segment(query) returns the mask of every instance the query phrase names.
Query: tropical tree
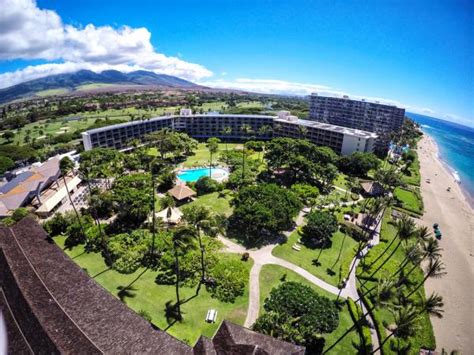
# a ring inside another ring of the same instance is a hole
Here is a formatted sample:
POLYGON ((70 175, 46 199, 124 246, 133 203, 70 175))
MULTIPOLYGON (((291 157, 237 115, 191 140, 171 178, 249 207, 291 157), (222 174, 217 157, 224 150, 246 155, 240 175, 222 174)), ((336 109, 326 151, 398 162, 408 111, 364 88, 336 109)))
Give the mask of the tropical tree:
POLYGON ((178 320, 182 320, 181 308, 180 307, 181 303, 179 290, 180 284, 180 270, 179 257, 195 247, 194 246, 195 230, 185 225, 186 226, 181 226, 174 230, 171 236, 171 241, 174 255, 175 263, 175 283, 176 303, 175 308, 177 312, 177 316, 178 320))
POLYGON ((334 232, 336 231, 338 227, 337 218, 332 213, 324 211, 312 210, 307 216, 307 223, 302 228, 302 241, 304 244, 313 248, 326 248, 330 245, 330 241, 334 232))
POLYGON ((402 242, 405 242, 414 235, 416 230, 415 223, 412 219, 405 215, 403 215, 401 219, 397 221, 396 226, 397 232, 394 238, 398 238, 399 241, 388 257, 380 264, 378 268, 375 269, 369 277, 370 278, 374 277, 375 274, 384 266, 387 261, 391 259, 400 246, 402 242))
POLYGON ((307 127, 306 127, 302 125, 298 125, 298 130, 299 138, 302 139, 306 138, 306 137, 308 133, 308 131, 307 127))
POLYGON ((425 274, 423 279, 407 296, 407 298, 411 297, 414 293, 418 291, 420 287, 422 287, 428 278, 440 278, 446 274, 444 265, 440 259, 433 259, 435 260, 430 260, 428 265, 425 270, 425 274))
POLYGON ((419 314, 415 306, 409 304, 402 307, 398 307, 394 310, 391 310, 394 318, 394 324, 391 330, 389 335, 382 341, 378 349, 373 350, 373 354, 380 350, 387 341, 393 336, 395 336, 402 339, 406 339, 410 336, 414 334, 415 330, 415 324, 419 318, 419 314))
POLYGON ((444 312, 443 308, 444 306, 443 297, 439 295, 436 293, 431 293, 430 296, 423 300, 420 306, 420 314, 422 313, 426 313, 431 316, 434 316, 438 318, 442 318, 444 312))
POLYGON ((68 157, 63 157, 60 161, 59 166, 63 181, 71 206, 72 206, 77 219, 78 224, 79 224, 82 236, 85 241, 86 238, 85 231, 80 216, 72 199, 69 188, 67 184, 66 177, 69 173, 73 171, 74 165, 73 161, 68 157))
POLYGON ((423 261, 427 259, 433 261, 440 258, 442 249, 439 244, 438 240, 430 237, 427 241, 421 244, 421 252, 422 254, 420 258, 416 259, 412 268, 404 275, 406 279, 423 261))
POLYGON ((213 237, 223 230, 220 222, 222 219, 212 214, 210 210, 205 206, 191 205, 183 208, 183 220, 195 228, 196 235, 199 243, 199 247, 201 255, 200 261, 201 263, 201 278, 196 293, 198 294, 202 283, 205 283, 206 279, 205 250, 202 238, 203 233, 209 236, 213 237))
POLYGON ((430 239, 430 234, 429 230, 426 226, 422 226, 415 231, 416 242, 406 251, 404 260, 400 264, 398 270, 394 275, 401 273, 411 260, 416 265, 416 261, 419 257, 420 251, 420 247, 430 239))
POLYGON ((207 139, 207 145, 210 155, 209 175, 210 178, 212 175, 212 162, 213 154, 215 154, 218 150, 220 139, 215 137, 214 137, 207 139))
POLYGON ((401 185, 402 183, 402 179, 401 174, 395 169, 397 168, 391 167, 393 168, 385 169, 377 169, 374 175, 375 181, 379 182, 387 191, 393 191, 396 187, 401 185))
MULTIPOLYGON (((252 127, 251 126, 247 124, 243 124, 240 128, 241 133, 244 135, 244 140, 246 140, 250 137, 248 136, 253 133, 252 127)), ((242 152, 242 181, 244 181, 245 171, 245 156, 246 158, 245 149, 245 145, 243 145, 242 152)))
POLYGON ((294 223, 293 219, 297 214, 302 206, 297 196, 291 191, 274 184, 259 184, 242 187, 237 195, 232 202, 234 206, 234 212, 230 219, 230 228, 232 232, 236 232, 236 237, 245 238, 247 242, 257 243, 261 242, 267 237, 273 237, 282 231, 290 229, 294 223))
MULTIPOLYGON (((228 138, 232 133, 232 127, 228 126, 225 126, 220 133, 226 137, 225 142, 225 146, 226 154, 228 151, 228 138)), ((227 154, 226 155, 227 157, 227 154)))

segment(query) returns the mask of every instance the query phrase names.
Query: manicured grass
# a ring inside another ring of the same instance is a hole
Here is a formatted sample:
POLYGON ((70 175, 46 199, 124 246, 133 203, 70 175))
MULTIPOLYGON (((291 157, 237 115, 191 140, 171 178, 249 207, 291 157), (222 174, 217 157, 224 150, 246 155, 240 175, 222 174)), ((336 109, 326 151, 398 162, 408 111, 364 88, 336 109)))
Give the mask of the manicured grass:
POLYGON ((344 189, 347 189, 347 186, 346 175, 342 173, 339 173, 337 177, 333 182, 334 185, 344 189))
MULTIPOLYGON (((383 264, 381 268, 375 275, 376 278, 383 277, 388 277, 396 273, 405 257, 404 248, 399 247, 391 259, 384 264, 384 261, 396 247, 398 240, 396 240, 380 259, 368 270, 366 265, 370 265, 385 249, 396 234, 396 228, 390 222, 390 210, 387 210, 384 216, 381 229, 381 243, 370 250, 367 256, 357 269, 357 275, 362 286, 361 289, 365 291, 370 289, 376 285, 376 281, 366 281, 362 278, 369 275, 383 264)), ((414 336, 410 339, 412 346, 408 353, 412 354, 418 354, 420 348, 434 349, 436 345, 432 326, 428 315, 422 313, 416 325, 417 329, 414 336)), ((389 307, 385 304, 378 304, 375 309, 374 312, 379 320, 384 324, 389 325, 394 323, 393 316, 389 307)), ((409 277, 410 289, 420 283, 423 279, 422 271, 418 267, 409 277)), ((420 287, 420 292, 414 294, 411 298, 416 304, 420 304, 424 298, 424 288, 420 287)), ((384 354, 395 354, 390 348, 390 340, 384 346, 384 354)), ((373 290, 370 297, 373 303, 375 294, 373 290)), ((409 263, 405 270, 411 269, 413 265, 409 263)), ((387 336, 390 333, 386 331, 387 336)))
MULTIPOLYGON (((260 298, 261 312, 263 312, 263 304, 265 299, 273 288, 278 286, 283 278, 287 281, 293 281, 302 283, 314 289, 318 294, 332 299, 336 299, 336 296, 318 287, 292 271, 277 265, 263 265, 260 275, 260 298)), ((335 343, 344 333, 348 329, 354 325, 346 305, 344 304, 339 314, 339 325, 336 330, 329 334, 324 334, 326 349, 335 343)), ((354 330, 350 332, 335 346, 330 351, 331 354, 349 354, 356 353, 356 349, 353 347, 352 342, 356 342, 360 339, 355 328, 354 330)))
MULTIPOLYGON (((155 283, 156 272, 142 268, 129 275, 121 274, 108 268, 99 253, 85 253, 83 246, 78 246, 70 250, 64 250, 68 255, 94 279, 117 298, 120 288, 129 286, 129 296, 122 300, 132 309, 137 312, 144 309, 152 318, 152 323, 162 329, 169 327, 166 331, 172 335, 193 345, 201 334, 209 337, 213 335, 224 318, 237 324, 243 324, 246 316, 248 304, 248 284, 243 296, 237 298, 235 303, 225 303, 211 297, 203 286, 198 297, 192 298, 195 294, 195 288, 181 287, 180 294, 183 300, 190 299, 185 303, 181 305, 184 320, 171 325, 167 322, 165 314, 165 306, 168 301, 175 302, 175 286, 159 285, 155 283), (218 314, 216 323, 211 324, 204 322, 208 309, 216 309, 218 314)), ((64 247, 64 237, 58 237, 54 240, 60 247, 64 247)), ((239 255, 225 254, 226 258, 240 259, 239 255)), ((248 260, 245 264, 246 270, 250 270, 252 262, 248 260)))
POLYGON ((196 198, 196 200, 190 203, 183 206, 189 206, 193 205, 200 206, 204 206, 208 208, 215 213, 224 214, 230 216, 232 213, 233 208, 230 204, 231 196, 231 190, 224 190, 222 194, 216 192, 200 196, 196 198), (222 195, 222 197, 219 196, 222 195))
POLYGON ((401 203, 400 207, 408 211, 413 212, 417 214, 423 214, 423 205, 420 193, 416 191, 412 191, 398 187, 394 191, 394 195, 397 200, 401 203))
POLYGON ((351 237, 345 236, 342 232, 338 231, 333 234, 331 247, 327 249, 310 249, 299 243, 301 250, 297 252, 291 248, 301 237, 298 229, 290 235, 286 243, 280 245, 273 249, 272 254, 295 264, 303 268, 314 275, 331 284, 336 286, 347 276, 352 258, 354 257, 357 244, 351 237), (314 265, 318 258, 319 266, 314 265), (340 251, 341 253, 338 261, 338 255, 340 251))
POLYGON ((404 174, 402 177, 403 182, 410 185, 420 186, 420 182, 421 178, 420 173, 420 165, 416 151, 417 150, 412 150, 415 154, 415 159, 408 170, 409 172, 408 174, 404 174))

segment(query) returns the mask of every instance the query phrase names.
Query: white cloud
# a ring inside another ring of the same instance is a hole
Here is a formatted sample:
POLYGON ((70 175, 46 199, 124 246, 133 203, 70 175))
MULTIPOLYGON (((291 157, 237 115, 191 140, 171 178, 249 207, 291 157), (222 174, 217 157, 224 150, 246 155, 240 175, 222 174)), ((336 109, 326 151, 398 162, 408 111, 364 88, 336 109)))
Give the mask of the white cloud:
POLYGON ((96 26, 89 24, 84 27, 78 27, 64 24, 58 14, 50 10, 40 9, 33 0, 0 0, 0 60, 23 59, 27 60, 38 59, 50 61, 61 61, 61 63, 55 63, 39 65, 0 75, 0 87, 4 87, 43 76, 82 69, 87 69, 98 71, 105 69, 115 69, 127 71, 141 69, 178 76, 190 80, 197 80, 213 75, 210 71, 201 65, 187 62, 181 59, 156 52, 151 43, 151 33, 145 28, 133 28, 126 26, 119 28, 114 28, 110 26, 96 26))

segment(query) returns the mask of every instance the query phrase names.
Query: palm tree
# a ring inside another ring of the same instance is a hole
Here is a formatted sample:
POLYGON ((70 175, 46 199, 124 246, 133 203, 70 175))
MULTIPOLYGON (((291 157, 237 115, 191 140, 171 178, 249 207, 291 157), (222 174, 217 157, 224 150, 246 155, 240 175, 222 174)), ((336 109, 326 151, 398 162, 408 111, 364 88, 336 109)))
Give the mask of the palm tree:
POLYGON ((430 260, 428 265, 425 271, 425 275, 423 279, 407 296, 407 298, 411 297, 420 287, 424 285, 424 284, 428 278, 439 278, 445 275, 446 274, 444 265, 439 258, 438 259, 430 260))
POLYGON ((346 177, 346 183, 347 187, 346 189, 346 193, 345 197, 347 198, 347 193, 348 191, 351 192, 359 186, 359 180, 357 177, 349 175, 349 176, 346 177))
POLYGON ((85 241, 86 238, 83 225, 83 224, 75 205, 72 199, 66 180, 66 175, 68 175, 73 170, 74 166, 74 164, 70 158, 66 157, 65 157, 60 160, 59 166, 63 181, 64 185, 65 186, 70 203, 73 208, 74 211, 81 230, 82 236, 85 241))
MULTIPOLYGON (((108 245, 105 237, 105 233, 103 232, 99 217, 96 209, 92 209, 91 214, 97 226, 101 239, 101 243, 105 256, 107 264, 111 264, 112 260, 108 249, 108 245)), ((84 171, 80 171, 81 177, 86 183, 88 190, 90 200, 93 198, 93 194, 89 176, 90 174, 90 167, 87 165, 84 166, 84 171)), ((99 196, 96 197, 99 198, 99 196)))
POLYGON ((413 220, 405 215, 403 215, 401 219, 396 223, 397 232, 393 239, 398 238, 399 240, 396 246, 389 255, 369 277, 372 278, 385 264, 393 256, 400 246, 402 242, 406 242, 410 237, 412 237, 415 232, 415 224, 413 220))
POLYGON ((301 139, 305 138, 308 132, 308 130, 305 126, 301 125, 298 125, 298 130, 299 138, 301 139))
MULTIPOLYGON (((243 124, 240 128, 240 129, 244 136, 244 140, 247 140, 249 135, 253 133, 252 127, 251 126, 247 124, 243 124)), ((245 175, 245 145, 244 143, 242 150, 242 177, 241 175, 242 183, 243 183, 245 175)))
POLYGON ((198 295, 201 285, 206 281, 205 248, 202 241, 202 233, 213 237, 217 235, 221 230, 218 216, 213 215, 209 209, 203 206, 192 205, 183 210, 183 220, 195 228, 196 235, 198 239, 201 256, 201 278, 196 293, 198 295))
POLYGON ((387 341, 394 335, 400 338, 405 339, 412 335, 414 331, 415 324, 419 317, 416 307, 410 304, 403 307, 397 307, 395 311, 391 311, 393 315, 395 324, 393 329, 387 337, 383 340, 378 349, 373 350, 373 354, 380 350, 387 341))
POLYGON ((376 287, 377 287, 377 298, 380 304, 382 301, 386 301, 388 300, 393 296, 395 283, 392 279, 388 278, 384 278, 379 280, 376 287))
POLYGON ((171 240, 174 253, 175 263, 175 270, 176 278, 175 282, 176 302, 176 308, 177 312, 178 320, 182 320, 182 316, 180 307, 181 301, 179 292, 180 282, 179 255, 183 254, 193 247, 193 242, 195 235, 195 231, 187 226, 182 226, 173 231, 171 236, 173 240, 171 240))
POLYGON ((393 276, 399 274, 408 264, 411 260, 415 264, 417 264, 417 260, 420 256, 420 246, 421 246, 430 239, 429 237, 431 233, 427 227, 424 226, 417 229, 415 233, 416 241, 414 245, 407 251, 404 259, 401 263, 397 271, 393 276))
POLYGON ((225 141, 226 157, 226 162, 228 165, 228 135, 229 137, 232 133, 232 128, 229 126, 225 126, 220 133, 226 137, 225 141))
POLYGON ((441 251, 443 250, 439 245, 439 244, 438 240, 431 238, 426 241, 426 242, 421 244, 421 250, 422 254, 421 258, 417 259, 417 262, 414 262, 414 266, 406 273, 405 278, 409 278, 408 277, 424 260, 428 258, 430 261, 438 259, 441 257, 441 251))
POLYGON ((424 300, 421 305, 420 314, 425 312, 431 316, 434 316, 438 318, 442 318, 443 316, 444 310, 442 309, 444 305, 443 299, 444 298, 436 293, 432 293, 429 297, 424 300))
POLYGON ((214 137, 207 139, 207 146, 209 150, 210 156, 209 176, 210 177, 211 177, 212 169, 212 160, 213 154, 217 152, 219 147, 220 139, 215 137, 214 137))

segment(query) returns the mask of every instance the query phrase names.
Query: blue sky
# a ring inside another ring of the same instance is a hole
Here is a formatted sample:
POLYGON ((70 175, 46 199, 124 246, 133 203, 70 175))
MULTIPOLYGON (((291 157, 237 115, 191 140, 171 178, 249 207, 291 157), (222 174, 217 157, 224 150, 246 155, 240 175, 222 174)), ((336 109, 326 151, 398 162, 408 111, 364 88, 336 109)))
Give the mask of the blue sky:
MULTIPOLYGON (((470 1, 327 1, 121 1, 75 1, 43 0, 26 11, 39 11, 30 21, 45 15, 44 9, 53 10, 67 36, 55 41, 46 41, 42 47, 29 50, 27 46, 35 46, 41 39, 4 51, 0 34, 0 73, 10 73, 2 78, 7 83, 25 80, 44 71, 43 63, 57 63, 58 67, 47 67, 47 73, 87 64, 91 69, 114 65, 127 65, 174 74, 211 86, 232 87, 269 92, 302 94, 313 91, 390 100, 414 111, 474 126, 474 59, 474 2, 470 1), (127 39, 123 45, 109 48, 116 36, 127 39), (12 76, 11 71, 20 70, 29 65, 40 67, 12 76), (120 33, 122 26, 129 26, 131 33, 120 33), (102 28, 111 28, 119 33, 103 33, 102 28), (67 53, 58 49, 51 50, 48 46, 68 48, 67 53), (87 24, 95 25, 93 29, 83 30, 87 24), (134 29, 146 28, 141 32, 134 29)), ((52 34, 44 36, 55 37, 57 30, 49 28, 52 34)))

